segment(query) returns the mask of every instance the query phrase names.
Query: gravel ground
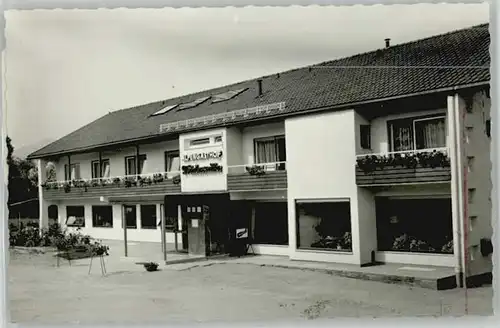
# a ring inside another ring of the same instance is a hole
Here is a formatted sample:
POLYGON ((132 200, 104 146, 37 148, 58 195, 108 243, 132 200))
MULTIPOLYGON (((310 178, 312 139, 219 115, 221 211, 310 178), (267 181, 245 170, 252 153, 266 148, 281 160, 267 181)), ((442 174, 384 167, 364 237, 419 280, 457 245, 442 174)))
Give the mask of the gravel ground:
POLYGON ((205 266, 179 271, 180 266, 171 266, 157 272, 147 273, 139 266, 129 263, 118 263, 111 259, 107 260, 108 276, 100 276, 99 261, 96 261, 92 274, 88 275, 88 259, 77 261, 70 267, 67 262, 61 262, 61 267, 55 267, 56 262, 49 254, 41 255, 11 254, 9 269, 9 290, 11 322, 44 324, 77 323, 87 324, 132 323, 155 323, 160 324, 191 321, 205 322, 218 321, 232 322, 269 320, 310 320, 320 318, 347 317, 426 316, 461 316, 467 313, 475 315, 492 315, 492 287, 467 290, 460 290, 438 291, 338 277, 316 272, 228 263, 205 266))

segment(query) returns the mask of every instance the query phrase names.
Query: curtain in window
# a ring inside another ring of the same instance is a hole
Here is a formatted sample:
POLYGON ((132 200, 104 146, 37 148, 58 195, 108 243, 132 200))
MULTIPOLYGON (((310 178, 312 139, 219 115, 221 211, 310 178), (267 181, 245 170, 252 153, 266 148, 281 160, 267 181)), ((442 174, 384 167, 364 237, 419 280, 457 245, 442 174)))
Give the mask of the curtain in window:
POLYGON ((256 163, 272 163, 277 162, 277 158, 275 141, 273 140, 267 140, 265 141, 257 141, 256 144, 256 163))
POLYGON ((440 119, 438 120, 431 120, 418 122, 418 133, 422 136, 422 140, 418 142, 418 147, 424 149, 446 147, 446 132, 444 119, 440 119))
POLYGON ((102 177, 108 178, 110 175, 110 163, 107 161, 103 162, 102 163, 102 177))
POLYGON ((128 158, 127 161, 127 175, 132 175, 136 174, 135 162, 135 158, 128 158))
POLYGON ((393 133, 393 139, 394 143, 393 148, 394 151, 407 151, 413 149, 413 132, 411 126, 399 126, 393 123, 392 127, 393 133))
POLYGON ((71 179, 76 179, 74 180, 80 179, 80 168, 78 164, 72 164, 71 167, 71 179))
POLYGON ((139 170, 138 174, 142 174, 144 171, 147 164, 147 162, 146 157, 140 157, 139 160, 139 170))

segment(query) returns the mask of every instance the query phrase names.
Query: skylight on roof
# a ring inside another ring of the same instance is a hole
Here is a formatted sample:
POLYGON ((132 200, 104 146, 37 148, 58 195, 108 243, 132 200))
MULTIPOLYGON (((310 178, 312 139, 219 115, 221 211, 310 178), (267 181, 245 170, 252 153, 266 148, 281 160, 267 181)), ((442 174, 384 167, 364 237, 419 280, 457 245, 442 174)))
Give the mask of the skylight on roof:
POLYGON ((225 101, 230 99, 236 96, 246 90, 248 89, 246 88, 242 88, 244 89, 233 90, 223 93, 213 96, 212 102, 215 103, 225 101))
POLYGON ((162 108, 156 112, 152 114, 151 115, 151 116, 155 116, 164 114, 169 111, 178 106, 178 104, 174 104, 176 105, 170 105, 162 108))
POLYGON ((205 97, 199 98, 189 103, 187 103, 179 105, 179 110, 182 110, 190 108, 195 107, 204 102, 210 98, 210 96, 205 97))

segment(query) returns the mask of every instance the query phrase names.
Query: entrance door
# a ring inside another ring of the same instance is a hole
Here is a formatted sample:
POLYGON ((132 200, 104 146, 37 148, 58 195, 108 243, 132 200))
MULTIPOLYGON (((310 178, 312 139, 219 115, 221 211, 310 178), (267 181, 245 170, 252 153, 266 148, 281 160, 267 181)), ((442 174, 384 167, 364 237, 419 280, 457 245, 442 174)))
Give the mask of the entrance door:
POLYGON ((203 210, 204 206, 200 205, 187 205, 183 214, 183 221, 186 217, 187 236, 188 242, 189 240, 188 246, 189 254, 198 255, 207 255, 206 240, 205 218, 203 214, 203 210))

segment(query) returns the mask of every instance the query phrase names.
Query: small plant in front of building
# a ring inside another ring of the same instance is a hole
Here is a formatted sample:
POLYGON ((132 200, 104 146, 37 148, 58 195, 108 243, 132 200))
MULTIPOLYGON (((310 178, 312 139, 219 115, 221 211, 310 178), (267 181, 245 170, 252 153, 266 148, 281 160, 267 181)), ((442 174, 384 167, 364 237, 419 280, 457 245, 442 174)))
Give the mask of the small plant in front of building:
POLYGON ((262 166, 257 165, 253 165, 245 168, 247 172, 251 175, 260 176, 264 175, 266 173, 264 167, 262 166))

